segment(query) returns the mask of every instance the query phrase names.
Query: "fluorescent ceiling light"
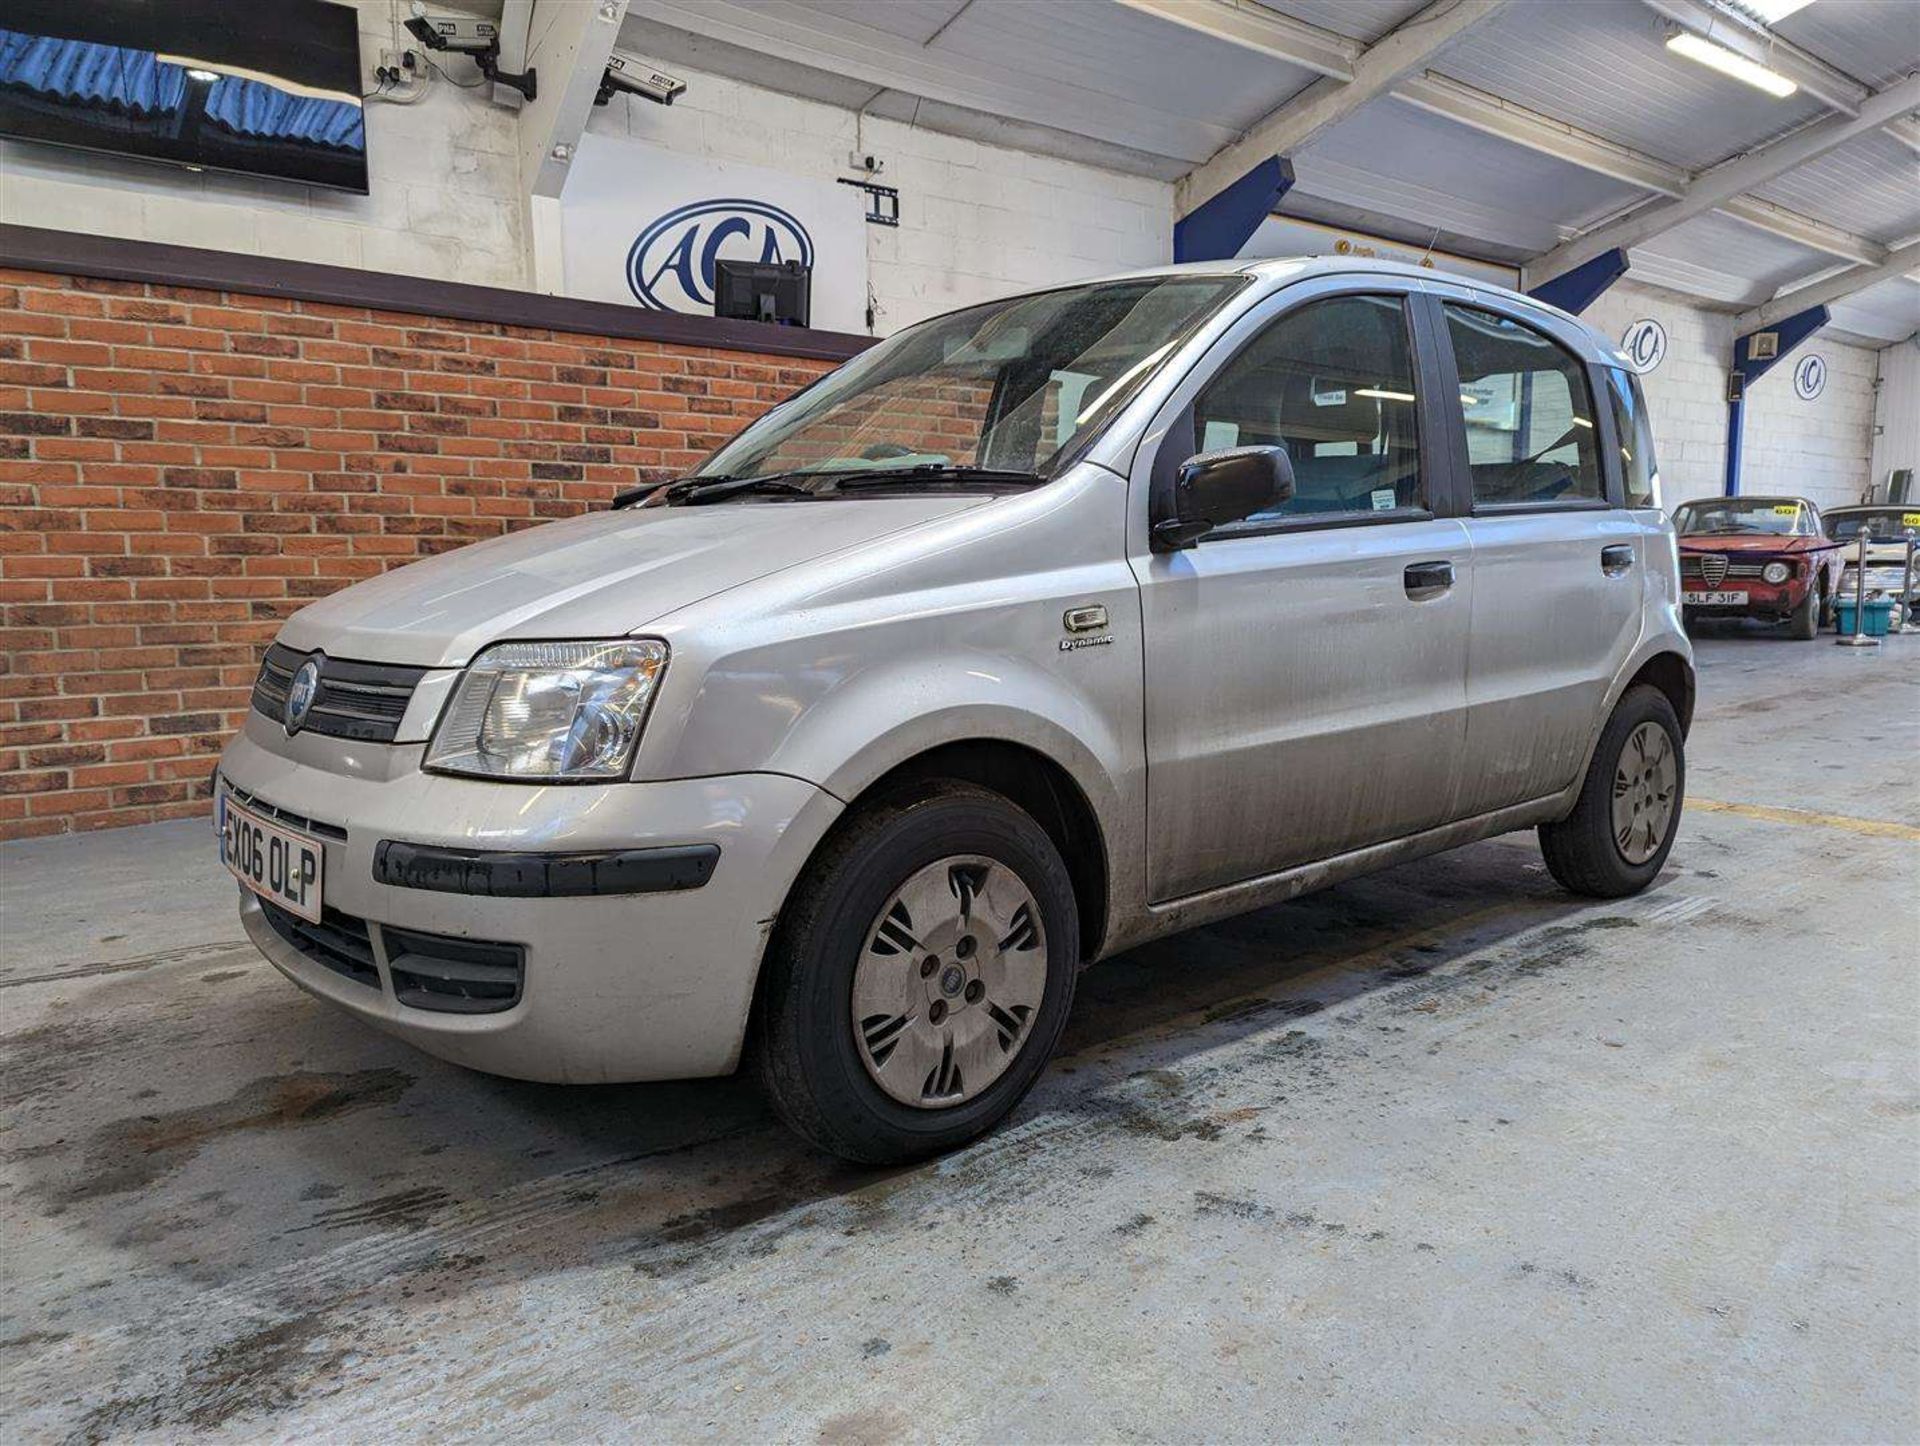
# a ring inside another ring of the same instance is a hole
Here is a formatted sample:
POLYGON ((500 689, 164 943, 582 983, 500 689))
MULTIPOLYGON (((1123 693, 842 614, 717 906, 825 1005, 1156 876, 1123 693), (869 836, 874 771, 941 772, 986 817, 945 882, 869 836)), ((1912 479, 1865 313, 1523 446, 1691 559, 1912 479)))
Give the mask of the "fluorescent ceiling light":
POLYGON ((1354 395, 1376 399, 1410 403, 1416 400, 1415 394, 1378 388, 1355 389, 1354 395))
POLYGON ((1794 81, 1729 49, 1683 29, 1668 38, 1667 47, 1672 51, 1758 88, 1778 98, 1784 98, 1795 93, 1798 88, 1794 81))
POLYGON ((1767 24, 1772 25, 1806 7, 1813 0, 1735 0, 1739 8, 1752 12, 1767 24))

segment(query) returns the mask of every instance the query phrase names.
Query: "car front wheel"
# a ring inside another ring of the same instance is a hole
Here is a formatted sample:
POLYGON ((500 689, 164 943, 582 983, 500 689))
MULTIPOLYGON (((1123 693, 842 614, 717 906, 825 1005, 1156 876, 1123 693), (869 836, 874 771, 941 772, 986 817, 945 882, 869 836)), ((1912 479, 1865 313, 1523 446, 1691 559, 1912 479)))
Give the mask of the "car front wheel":
POLYGON ((1620 897, 1640 892, 1660 873, 1677 831, 1684 793, 1685 767, 1681 728, 1670 701, 1659 689, 1643 684, 1629 688, 1603 730, 1574 810, 1562 821, 1540 826, 1538 836, 1547 867, 1555 879, 1572 892, 1595 897, 1620 897))
POLYGON ((861 807, 807 868, 782 915, 770 953, 753 1037, 759 1075, 775 1111, 797 1132, 828 1151, 865 1164, 901 1163, 945 1151, 984 1133, 1007 1114, 1035 1082, 1056 1046, 1070 1006, 1080 946, 1077 907, 1069 876, 1050 838, 1031 816, 998 794, 968 784, 944 781, 861 807))

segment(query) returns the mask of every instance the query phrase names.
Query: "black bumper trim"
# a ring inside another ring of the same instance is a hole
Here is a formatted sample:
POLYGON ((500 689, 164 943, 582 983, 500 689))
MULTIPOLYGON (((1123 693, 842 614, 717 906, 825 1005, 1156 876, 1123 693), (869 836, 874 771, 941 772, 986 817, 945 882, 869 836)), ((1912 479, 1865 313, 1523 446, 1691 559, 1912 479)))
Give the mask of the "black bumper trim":
POLYGON ((578 853, 519 853, 460 850, 384 839, 375 847, 373 879, 387 885, 431 891, 495 897, 539 898, 617 895, 691 890, 704 886, 712 876, 721 852, 718 845, 706 844, 578 853))

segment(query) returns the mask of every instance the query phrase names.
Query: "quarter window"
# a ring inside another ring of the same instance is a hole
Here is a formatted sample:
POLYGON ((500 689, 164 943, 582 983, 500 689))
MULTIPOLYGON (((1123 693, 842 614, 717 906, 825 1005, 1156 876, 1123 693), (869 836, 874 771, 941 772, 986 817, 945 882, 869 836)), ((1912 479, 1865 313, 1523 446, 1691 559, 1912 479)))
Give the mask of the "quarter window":
POLYGON ((1620 449, 1621 470, 1625 493, 1625 505, 1630 508, 1658 507, 1660 503, 1658 474, 1645 398, 1636 376, 1621 369, 1608 369, 1609 398, 1620 449))
POLYGON ((1539 331, 1504 316, 1455 303, 1443 303, 1460 382, 1459 402, 1465 421, 1473 499, 1476 504, 1544 503, 1605 500, 1593 402, 1585 368, 1577 358, 1539 331))
POLYGON ((1404 300, 1386 296, 1339 296, 1304 305, 1273 322, 1225 366, 1195 401, 1195 441, 1202 452, 1237 446, 1268 445, 1286 448, 1294 471, 1297 491, 1286 507, 1254 516, 1253 524, 1290 516, 1425 508, 1426 493, 1419 460, 1416 387, 1404 300))

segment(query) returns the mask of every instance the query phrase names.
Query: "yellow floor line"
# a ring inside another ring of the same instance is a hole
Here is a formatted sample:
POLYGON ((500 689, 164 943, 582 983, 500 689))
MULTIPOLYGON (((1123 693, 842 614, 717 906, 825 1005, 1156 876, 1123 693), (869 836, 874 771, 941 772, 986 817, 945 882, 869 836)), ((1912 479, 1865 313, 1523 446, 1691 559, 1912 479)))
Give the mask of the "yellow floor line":
POLYGON ((1725 813, 1772 822, 1799 824, 1838 829, 1869 836, 1894 838, 1920 842, 1920 828, 1892 821, 1860 818, 1814 811, 1689 797, 1684 802, 1683 809, 1725 813))

